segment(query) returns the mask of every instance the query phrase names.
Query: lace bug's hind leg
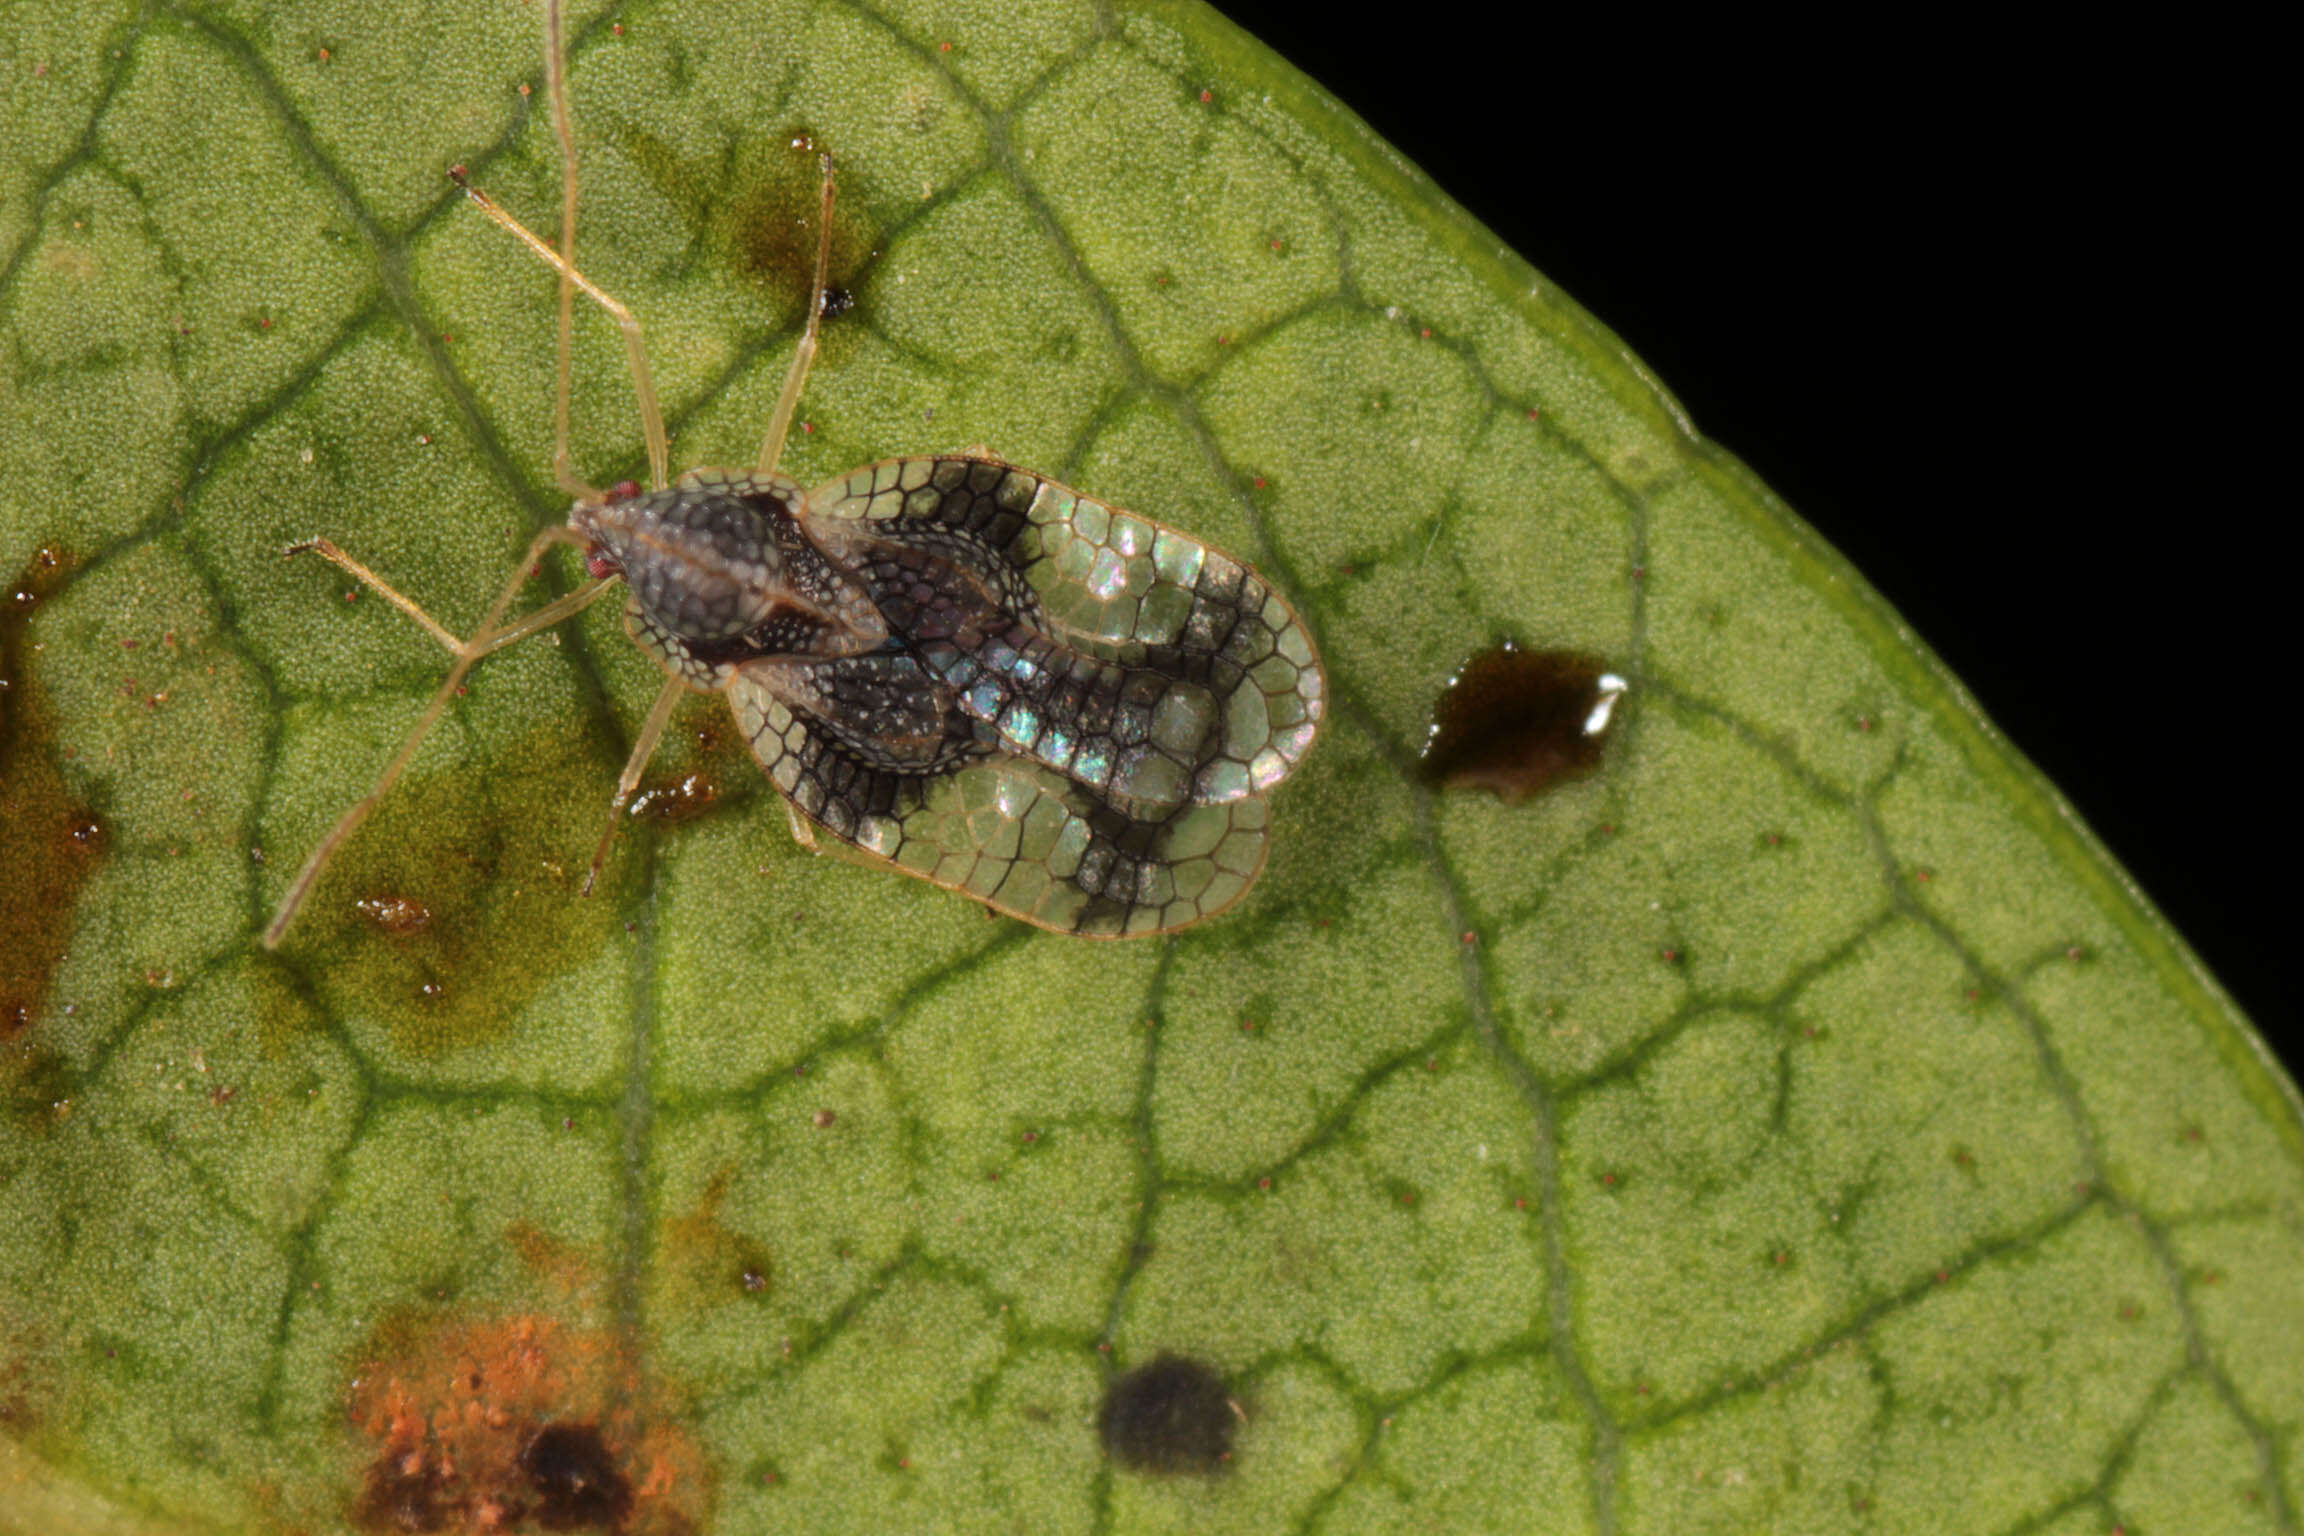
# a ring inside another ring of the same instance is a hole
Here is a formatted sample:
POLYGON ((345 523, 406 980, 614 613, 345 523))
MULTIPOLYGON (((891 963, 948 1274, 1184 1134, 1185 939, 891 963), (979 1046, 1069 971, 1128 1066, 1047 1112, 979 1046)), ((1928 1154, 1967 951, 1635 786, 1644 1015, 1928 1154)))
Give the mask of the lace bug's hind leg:
MULTIPOLYGON (((454 665, 371 789, 342 816, 310 854, 289 887, 261 938, 265 948, 277 947, 336 849, 360 826, 394 784, 443 712, 475 662, 494 649, 506 635, 532 633, 538 626, 530 619, 501 632, 497 627, 515 595, 538 568, 541 557, 554 543, 583 543, 581 535, 566 527, 554 527, 538 533, 470 639, 457 645, 454 665)), ((589 601, 607 588, 603 581, 548 606, 557 610, 574 598, 589 601)), ((414 604, 401 599, 402 607, 420 615, 414 604)), ((373 584, 387 593, 391 589, 370 577, 373 584)), ((574 608, 553 614, 556 621, 574 608)))
POLYGON ((817 350, 828 271, 831 224, 835 195, 832 156, 828 153, 821 155, 822 181, 817 249, 807 301, 805 329, 783 384, 762 443, 756 471, 763 478, 775 473, 801 391, 817 350))

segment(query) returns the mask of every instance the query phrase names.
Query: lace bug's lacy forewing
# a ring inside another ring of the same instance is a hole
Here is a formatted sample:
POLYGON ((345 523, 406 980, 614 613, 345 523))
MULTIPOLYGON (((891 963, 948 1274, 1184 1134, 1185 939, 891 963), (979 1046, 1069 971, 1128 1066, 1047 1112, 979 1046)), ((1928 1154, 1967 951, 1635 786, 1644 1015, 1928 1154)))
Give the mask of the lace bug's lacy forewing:
POLYGON ((1044 927, 1117 936, 1164 931, 1206 918, 1238 898, 1262 865, 1269 821, 1264 796, 1308 751, 1324 707, 1321 674, 1301 620, 1257 575, 1207 545, 1008 465, 970 457, 915 457, 869 465, 809 493, 803 515, 809 538, 866 585, 891 624, 888 652, 836 662, 763 656, 737 664, 726 691, 770 777, 814 823, 859 849, 1044 927))
MULTIPOLYGON (((1187 745, 1183 720, 1155 721, 1150 742, 1131 730, 1124 707, 1117 725, 1117 749, 1139 762, 1163 753, 1191 769, 1188 797, 1207 804, 1270 790, 1303 759, 1324 710, 1323 678, 1306 629, 1292 608, 1254 572, 1198 540, 1081 494, 1057 482, 994 460, 946 456, 890 459, 862 468, 809 492, 805 514, 810 536, 835 554, 883 540, 909 545, 929 540, 964 542, 1012 609, 1024 606, 1008 595, 1019 579, 1038 609, 1027 616, 1050 640, 1127 672, 1168 679, 1174 687, 1157 701, 1175 714, 1206 714, 1199 741, 1187 745)), ((1035 659, 1007 656, 996 634, 942 668, 963 689, 996 674, 1033 693, 1035 659)), ((1141 792, 1163 799, 1161 787, 1145 786, 1141 792)), ((1127 789, 1125 767, 1112 784, 1127 789)))
POLYGON ((727 690, 736 718, 773 783, 821 830, 894 867, 969 894, 1009 915, 1061 932, 1112 937, 1158 932, 1198 921, 1235 901, 1261 869, 1267 847, 1267 802, 1254 795, 1220 805, 1184 805, 1155 820, 1132 817, 1081 785, 1029 758, 982 753, 945 772, 925 774, 868 766, 811 709, 795 708, 781 692, 796 680, 791 669, 754 662, 727 690))

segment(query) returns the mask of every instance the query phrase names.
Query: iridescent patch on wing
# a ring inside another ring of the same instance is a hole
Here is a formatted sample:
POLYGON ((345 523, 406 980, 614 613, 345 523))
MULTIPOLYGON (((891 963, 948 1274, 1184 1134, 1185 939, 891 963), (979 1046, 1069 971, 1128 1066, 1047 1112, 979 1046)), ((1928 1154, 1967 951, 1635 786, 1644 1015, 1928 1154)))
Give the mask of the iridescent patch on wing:
POLYGON ((864 764, 817 720, 785 699, 793 674, 769 666, 745 666, 727 689, 737 722, 776 787, 819 828, 864 853, 1041 927, 1085 936, 1122 937, 1160 932, 1196 922, 1233 903, 1257 876, 1267 851, 1268 807, 1262 797, 1248 796, 1224 804, 1180 806, 1158 821, 1132 818, 1069 777, 1031 759, 988 752, 942 773, 901 772, 864 764))
POLYGON ((1045 928, 1115 937, 1165 931, 1207 918, 1241 896, 1267 852, 1268 794, 1308 752, 1325 706, 1322 674, 1302 620, 1254 571, 1203 543, 1023 470, 975 456, 883 460, 808 492, 800 516, 811 540, 874 595, 910 679, 943 702, 935 716, 892 706, 894 676, 872 678, 873 694, 825 664, 762 657, 740 664, 727 688, 738 718, 775 783, 817 826, 866 853, 1045 928), (915 743, 902 762, 872 747, 884 733, 915 743))
MULTIPOLYGON (((901 540, 904 526, 939 525, 997 553, 1037 597, 1038 619, 1062 645, 1117 665, 1163 675, 1175 685, 1158 700, 1162 743, 1195 742, 1169 751, 1190 764, 1190 801, 1216 805, 1269 791, 1303 760, 1324 711, 1324 682, 1308 633, 1292 607, 1251 570, 1198 540, 1008 464, 967 457, 914 457, 880 461, 816 488, 807 496, 807 522, 830 537, 843 525, 882 526, 901 540)), ((1034 665, 1028 646, 966 658, 973 664, 1034 665)), ((1166 798, 1146 751, 1147 802, 1166 798)))

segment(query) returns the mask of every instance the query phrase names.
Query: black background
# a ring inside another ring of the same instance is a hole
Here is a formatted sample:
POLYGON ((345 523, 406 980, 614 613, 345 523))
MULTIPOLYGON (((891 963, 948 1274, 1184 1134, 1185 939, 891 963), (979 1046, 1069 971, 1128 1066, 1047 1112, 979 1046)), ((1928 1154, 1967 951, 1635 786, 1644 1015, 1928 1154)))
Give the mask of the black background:
POLYGON ((1906 11, 1900 35, 1794 33, 1741 17, 1703 32, 1669 11, 1566 32, 1530 9, 1440 5, 1381 13, 1242 3, 1222 9, 1351 107, 1491 230, 1619 335, 1681 401, 1701 431, 1736 454, 1863 573, 1976 695, 1991 718, 2064 794, 2296 1069, 2296 992, 2285 949, 2292 910, 2293 772, 2276 740, 2290 691, 2293 542, 2270 536, 2296 515, 2252 353, 2272 350, 2270 242, 2259 212, 2289 175, 2246 171, 2260 127, 2245 120, 2244 38, 2221 43, 2162 32, 2113 57, 2090 37, 1977 30, 1977 20, 1906 11))

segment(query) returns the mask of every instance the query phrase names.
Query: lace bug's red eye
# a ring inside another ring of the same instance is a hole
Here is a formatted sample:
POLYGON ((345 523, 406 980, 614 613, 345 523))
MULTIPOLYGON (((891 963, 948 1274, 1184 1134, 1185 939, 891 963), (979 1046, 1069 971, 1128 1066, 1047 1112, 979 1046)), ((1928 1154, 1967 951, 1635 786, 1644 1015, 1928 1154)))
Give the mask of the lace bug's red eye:
POLYGON ((629 478, 616 483, 608 493, 608 500, 615 502, 637 498, 641 493, 641 489, 637 482, 629 478))
POLYGON ((621 568, 602 547, 596 545, 587 548, 585 556, 586 567, 591 578, 600 579, 621 573, 621 568))

